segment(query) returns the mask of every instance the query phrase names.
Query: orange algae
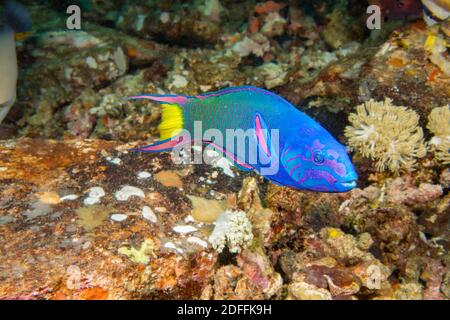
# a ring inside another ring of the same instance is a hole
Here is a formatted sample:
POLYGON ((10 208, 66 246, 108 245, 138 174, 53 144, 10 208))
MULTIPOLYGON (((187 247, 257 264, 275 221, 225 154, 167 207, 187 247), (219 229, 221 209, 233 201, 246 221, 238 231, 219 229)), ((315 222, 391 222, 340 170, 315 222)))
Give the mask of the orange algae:
POLYGON ((155 179, 159 182, 164 186, 169 187, 176 187, 178 188, 183 186, 183 183, 181 179, 177 173, 173 171, 167 170, 163 170, 165 171, 161 171, 156 174, 155 175, 155 179))
POLYGON ((104 300, 108 299, 108 291, 100 287, 92 287, 94 288, 89 288, 85 289, 81 292, 80 297, 83 300, 104 300))

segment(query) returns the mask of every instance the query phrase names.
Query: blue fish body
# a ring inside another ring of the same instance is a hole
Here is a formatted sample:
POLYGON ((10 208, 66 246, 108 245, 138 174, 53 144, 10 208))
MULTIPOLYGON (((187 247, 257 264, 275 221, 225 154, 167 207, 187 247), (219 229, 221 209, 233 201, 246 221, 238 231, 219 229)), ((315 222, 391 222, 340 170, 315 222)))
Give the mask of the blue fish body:
POLYGON ((178 106, 180 113, 170 112, 165 116, 163 108, 163 121, 160 129, 168 132, 163 141, 138 149, 151 152, 169 150, 182 143, 190 140, 201 125, 201 142, 209 144, 229 158, 240 168, 246 170, 255 170, 260 174, 277 184, 298 189, 325 192, 347 192, 356 186, 357 175, 345 148, 330 133, 310 117, 298 110, 282 97, 263 89, 250 86, 228 88, 196 96, 174 95, 145 95, 130 97, 134 99, 148 99, 160 102, 165 106, 178 106), (190 138, 181 139, 186 133, 190 138), (178 122, 173 118, 179 116, 178 122), (183 128, 175 128, 181 124, 183 128))

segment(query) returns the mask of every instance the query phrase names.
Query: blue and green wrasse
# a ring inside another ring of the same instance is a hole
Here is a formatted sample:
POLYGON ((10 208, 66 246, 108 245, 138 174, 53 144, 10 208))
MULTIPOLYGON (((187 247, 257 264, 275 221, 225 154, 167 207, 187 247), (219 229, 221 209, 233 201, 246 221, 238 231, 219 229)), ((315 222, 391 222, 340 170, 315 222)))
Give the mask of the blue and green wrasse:
POLYGON ((329 132, 308 116, 298 110, 283 98, 271 92, 252 86, 225 88, 219 91, 194 96, 149 94, 131 97, 128 99, 148 99, 162 103, 162 121, 159 127, 161 141, 136 150, 150 152, 167 151, 193 141, 190 137, 200 122, 202 133, 200 143, 208 144, 234 162, 237 167, 244 170, 255 170, 260 174, 277 184, 298 189, 326 192, 347 192, 356 186, 357 175, 344 146, 339 143, 329 132), (229 132, 240 131, 251 132, 246 136, 244 152, 234 147, 235 137, 230 138, 229 132), (207 131, 222 133, 221 137, 208 137, 207 131), (270 167, 278 170, 266 170, 270 167), (251 145, 257 146, 252 150, 251 145))

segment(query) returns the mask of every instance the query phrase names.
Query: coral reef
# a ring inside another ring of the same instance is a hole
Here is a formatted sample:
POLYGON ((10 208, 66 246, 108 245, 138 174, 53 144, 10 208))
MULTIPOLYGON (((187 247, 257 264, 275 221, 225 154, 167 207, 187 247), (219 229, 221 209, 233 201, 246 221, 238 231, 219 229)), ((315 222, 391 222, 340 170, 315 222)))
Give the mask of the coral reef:
POLYGON ((283 299, 380 299, 444 298, 448 291, 448 268, 445 258, 448 245, 448 230, 450 198, 439 185, 427 183, 425 177, 419 173, 384 180, 345 194, 323 194, 297 191, 270 184, 265 191, 256 177, 241 174, 231 177, 212 165, 191 166, 173 163, 169 154, 145 155, 127 152, 137 143, 123 144, 98 140, 69 140, 62 142, 46 140, 20 139, 0 142, 0 224, 3 240, 0 249, 4 260, 1 271, 0 297, 36 299, 92 299, 98 296, 114 299, 124 298, 283 299), (164 171, 175 172, 182 185, 166 184, 157 174, 164 171), (208 243, 208 238, 220 248, 220 254, 208 243))
POLYGON ((435 153, 435 158, 440 162, 445 165, 450 164, 450 106, 449 105, 433 109, 430 114, 428 122, 427 127, 434 135, 429 143, 433 149, 435 153))
MULTIPOLYGON (((201 0, 187 1, 77 1, 82 8, 82 30, 67 31, 65 9, 72 1, 23 1, 33 17, 33 33, 16 36, 19 77, 16 102, 0 127, 0 299, 385 299, 450 299, 450 231, 449 106, 450 88, 449 65, 449 19, 428 27, 421 18, 413 20, 417 8, 383 7, 385 19, 380 30, 366 29, 366 1, 347 0, 305 1, 201 0), (253 172, 242 172, 216 152, 205 152, 210 164, 193 165, 173 162, 169 154, 140 154, 128 150, 152 142, 159 137, 160 105, 147 101, 127 101, 123 97, 144 93, 196 95, 228 86, 255 85, 276 92, 323 125, 332 135, 355 151, 352 158, 359 176, 357 189, 341 194, 303 192, 269 183, 253 172)), ((395 1, 382 1, 385 6, 395 1)))
POLYGON ((222 252, 226 245, 231 253, 238 253, 246 246, 253 240, 252 227, 250 221, 246 218, 245 212, 239 211, 231 211, 227 210, 219 215, 219 216, 215 222, 215 226, 213 231, 209 237, 208 240, 216 251, 222 252))
POLYGON ((357 106, 356 111, 349 116, 350 126, 346 127, 345 132, 348 141, 348 145, 364 156, 376 161, 376 166, 379 171, 383 171, 388 169, 394 172, 401 170, 412 170, 416 163, 416 159, 426 156, 426 148, 423 138, 423 132, 418 122, 419 118, 417 114, 413 111, 404 107, 394 106, 391 99, 387 99, 383 102, 377 102, 370 100, 364 104, 357 106))
MULTIPOLYGON (((425 44, 430 32, 430 28, 425 28, 421 22, 416 22, 401 26, 397 23, 391 26, 386 22, 381 30, 373 30, 370 35, 357 50, 347 50, 347 55, 331 60, 312 73, 300 68, 290 73, 292 77, 285 85, 278 89, 288 100, 305 106, 305 111, 324 116, 319 119, 333 118, 337 112, 345 112, 353 111, 354 107, 368 100, 382 101, 386 98, 392 99, 395 105, 403 105, 412 107, 420 116, 422 125, 433 108, 440 107, 447 104, 450 93, 450 80, 429 58, 429 53, 426 49, 425 44), (304 100, 309 101, 307 105, 301 102, 304 100)), ((320 47, 323 52, 315 52, 318 60, 338 53, 339 51, 329 52, 320 47)), ((442 25, 436 25, 437 31, 442 25)))

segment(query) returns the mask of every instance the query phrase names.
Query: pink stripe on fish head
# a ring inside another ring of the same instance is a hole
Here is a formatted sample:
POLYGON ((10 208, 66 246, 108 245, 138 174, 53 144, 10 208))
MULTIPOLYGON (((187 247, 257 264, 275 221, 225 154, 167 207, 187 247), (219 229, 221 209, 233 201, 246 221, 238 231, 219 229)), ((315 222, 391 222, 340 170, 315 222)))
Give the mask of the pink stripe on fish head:
POLYGON ((325 160, 323 164, 333 169, 334 172, 340 176, 343 177, 346 175, 346 170, 347 172, 345 165, 335 160, 325 160))
POLYGON ((320 141, 316 139, 316 140, 313 141, 313 143, 312 148, 315 149, 322 150, 324 146, 324 144, 320 143, 320 141))
POLYGON ((299 168, 301 168, 301 164, 299 164, 297 165, 292 167, 292 168, 289 173, 289 175, 293 178, 294 178, 293 175, 294 171, 299 168))
POLYGON ((329 173, 325 171, 321 170, 311 170, 311 175, 310 173, 311 178, 316 179, 323 179, 327 181, 330 185, 333 185, 337 180, 329 173))
POLYGON ((339 157, 339 153, 332 149, 327 151, 327 154, 333 158, 332 160, 329 159, 325 159, 324 164, 325 165, 333 169, 334 172, 338 175, 342 177, 346 176, 347 170, 344 164, 337 161, 339 157))

